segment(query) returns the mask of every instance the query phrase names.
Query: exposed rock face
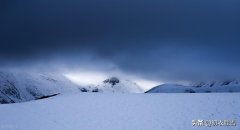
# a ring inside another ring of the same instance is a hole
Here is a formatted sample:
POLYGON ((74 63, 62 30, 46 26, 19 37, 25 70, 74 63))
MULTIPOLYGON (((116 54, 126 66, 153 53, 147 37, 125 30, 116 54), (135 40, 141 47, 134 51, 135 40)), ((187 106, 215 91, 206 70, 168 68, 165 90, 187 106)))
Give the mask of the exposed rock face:
POLYGON ((0 103, 14 103, 19 101, 20 99, 21 101, 21 96, 19 91, 16 87, 16 80, 13 75, 14 74, 8 73, 0 72, 0 103))
POLYGON ((191 89, 187 89, 183 92, 186 93, 197 93, 193 90, 191 89))
POLYGON ((120 80, 119 79, 115 77, 112 77, 103 81, 104 83, 108 83, 112 85, 112 86, 118 84, 116 83, 120 83, 120 80))

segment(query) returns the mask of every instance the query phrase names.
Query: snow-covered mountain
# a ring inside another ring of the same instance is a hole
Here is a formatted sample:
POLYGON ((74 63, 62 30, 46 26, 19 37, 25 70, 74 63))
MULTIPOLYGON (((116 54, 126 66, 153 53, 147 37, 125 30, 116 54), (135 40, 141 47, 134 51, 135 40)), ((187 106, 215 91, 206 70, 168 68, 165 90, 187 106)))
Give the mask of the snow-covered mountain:
POLYGON ((112 78, 109 78, 103 81, 101 84, 97 85, 93 85, 80 89, 84 92, 95 92, 112 93, 142 93, 144 92, 142 88, 135 83, 129 80, 121 80, 115 77, 110 77, 112 78))
POLYGON ((162 84, 164 85, 160 85, 155 87, 151 89, 144 93, 193 93, 195 92, 192 87, 188 86, 173 84, 162 84))
POLYGON ((183 85, 171 84, 165 84, 157 86, 147 91, 146 93, 203 93, 220 92, 240 92, 240 82, 237 80, 227 80, 223 81, 219 81, 205 82, 195 83, 188 86, 183 85))
POLYGON ((51 74, 34 73, 26 72, 18 72, 4 71, 0 71, 0 104, 9 103, 14 103, 27 101, 39 99, 44 98, 62 93, 77 92, 92 92, 115 93, 143 93, 144 91, 135 83, 128 80, 119 80, 118 78, 114 77, 104 80, 101 84, 97 85, 93 85, 85 87, 86 86, 80 86, 76 85, 69 80, 65 77, 60 74, 55 74, 57 73, 51 74))
POLYGON ((65 93, 70 92, 77 91, 79 92, 78 86, 77 86, 63 76, 56 74, 44 74, 34 73, 20 72, 0 71, 0 104, 3 103, 12 103, 28 101, 42 98, 61 93, 65 93))
POLYGON ((223 81, 217 81, 207 82, 203 82, 191 85, 192 86, 196 89, 197 92, 240 92, 240 84, 239 80, 225 80, 223 81))

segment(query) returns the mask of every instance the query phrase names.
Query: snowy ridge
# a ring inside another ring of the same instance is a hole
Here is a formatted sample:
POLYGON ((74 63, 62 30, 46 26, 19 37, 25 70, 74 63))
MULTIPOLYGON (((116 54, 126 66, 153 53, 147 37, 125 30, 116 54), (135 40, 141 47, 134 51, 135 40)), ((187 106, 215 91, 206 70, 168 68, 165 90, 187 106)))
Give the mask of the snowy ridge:
POLYGON ((188 86, 179 85, 175 84, 162 84, 164 85, 160 85, 155 87, 151 89, 144 93, 188 93, 195 92, 192 87, 188 86))
POLYGON ((55 74, 42 74, 36 73, 16 72, 7 72, 1 71, 0 74, 0 103, 12 103, 28 101, 37 99, 43 97, 41 96, 46 96, 60 93, 64 93, 78 91, 78 87, 63 76, 55 74))
POLYGON ((221 81, 215 82, 217 81, 207 82, 203 82, 192 84, 188 86, 173 84, 165 84, 157 86, 147 91, 146 93, 203 93, 220 92, 240 92, 240 82, 237 80, 224 80, 226 81, 221 81))

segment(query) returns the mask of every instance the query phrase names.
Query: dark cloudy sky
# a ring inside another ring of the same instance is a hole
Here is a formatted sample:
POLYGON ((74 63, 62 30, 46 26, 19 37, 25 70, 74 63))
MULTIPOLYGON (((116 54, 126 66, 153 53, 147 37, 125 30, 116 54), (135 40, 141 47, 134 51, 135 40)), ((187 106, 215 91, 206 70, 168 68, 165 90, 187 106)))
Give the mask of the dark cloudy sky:
POLYGON ((186 81, 215 80, 235 78, 240 78, 240 0, 129 0, 22 0, 2 0, 0 3, 0 57, 1 67, 22 66, 43 66, 46 68, 52 66, 69 70, 74 69, 94 71, 97 70, 103 72, 110 73, 117 70, 120 73, 127 75, 133 75, 147 80, 168 82, 173 81, 186 81))

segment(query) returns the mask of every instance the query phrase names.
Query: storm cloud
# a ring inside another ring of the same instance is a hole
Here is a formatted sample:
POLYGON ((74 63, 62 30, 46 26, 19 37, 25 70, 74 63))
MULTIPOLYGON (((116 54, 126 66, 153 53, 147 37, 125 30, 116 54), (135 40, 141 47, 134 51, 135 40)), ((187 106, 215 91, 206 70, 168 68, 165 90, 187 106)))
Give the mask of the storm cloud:
POLYGON ((116 69, 124 73, 134 75, 151 80, 158 81, 186 81, 191 82, 205 80, 220 80, 225 79, 240 78, 240 9, 240 0, 212 0, 208 1, 194 0, 186 0, 182 1, 172 0, 137 0, 72 0, 68 1, 60 0, 30 0, 20 1, 0 1, 0 58, 2 67, 11 66, 20 66, 49 65, 67 68, 96 68, 104 70, 113 71, 116 69))

